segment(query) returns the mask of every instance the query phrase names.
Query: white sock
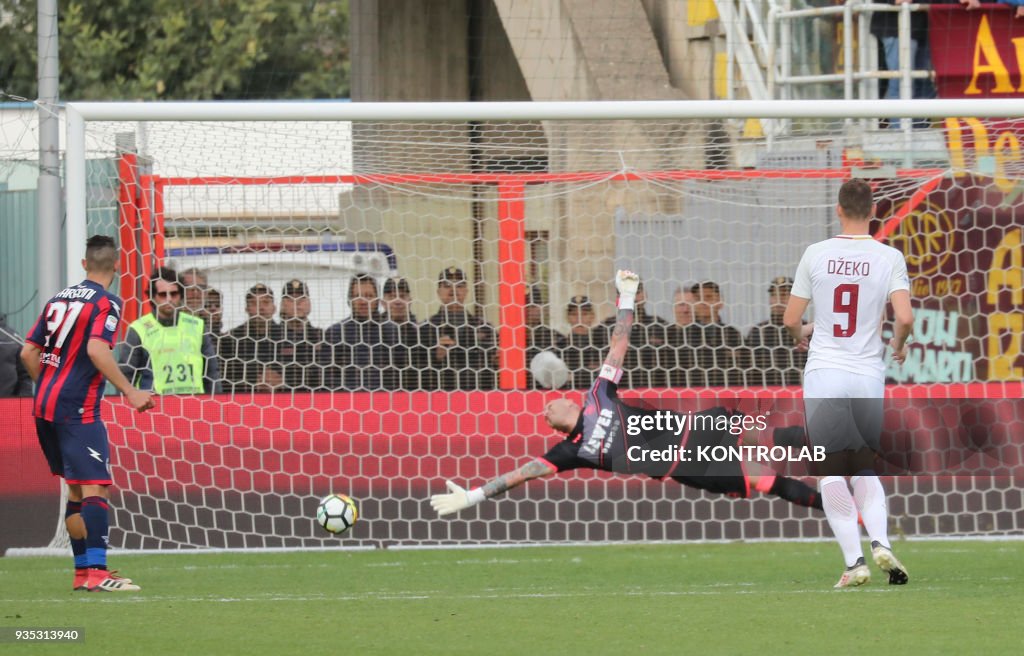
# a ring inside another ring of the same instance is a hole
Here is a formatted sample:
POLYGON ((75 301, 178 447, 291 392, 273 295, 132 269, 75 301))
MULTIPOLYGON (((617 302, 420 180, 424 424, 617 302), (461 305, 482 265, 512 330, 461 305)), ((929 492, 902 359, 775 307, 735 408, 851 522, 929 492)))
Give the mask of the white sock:
POLYGON ((819 488, 821 493, 824 510, 830 526, 843 553, 844 559, 847 567, 853 566, 863 555, 860 538, 860 532, 857 520, 857 513, 853 497, 846 482, 845 478, 837 476, 827 476, 821 480, 819 488))
POLYGON ((888 537, 887 529, 888 519, 885 492, 878 477, 874 475, 850 477, 854 497, 866 530, 871 540, 877 541, 887 548, 891 546, 888 537))

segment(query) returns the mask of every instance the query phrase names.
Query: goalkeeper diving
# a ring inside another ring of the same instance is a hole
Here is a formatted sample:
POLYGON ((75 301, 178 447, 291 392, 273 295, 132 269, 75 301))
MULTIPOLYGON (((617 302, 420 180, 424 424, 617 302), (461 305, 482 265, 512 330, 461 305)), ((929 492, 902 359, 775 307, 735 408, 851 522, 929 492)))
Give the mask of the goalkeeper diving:
MULTIPOLYGON (((756 463, 736 460, 704 461, 694 458, 663 462, 637 461, 629 456, 638 446, 649 451, 675 447, 680 451, 712 446, 736 447, 742 436, 729 430, 735 412, 723 407, 714 407, 696 414, 725 421, 688 422, 691 427, 681 434, 673 430, 642 431, 640 435, 629 427, 638 425, 636 416, 650 411, 619 399, 617 389, 634 319, 634 303, 640 280, 636 273, 621 270, 616 273, 616 286, 619 293, 617 317, 612 333, 609 351, 597 378, 587 393, 583 407, 568 399, 557 399, 545 404, 544 417, 548 425, 566 436, 543 456, 535 458, 517 469, 503 474, 480 487, 466 489, 451 481, 446 482, 448 492, 431 496, 431 506, 442 517, 470 507, 533 479, 581 468, 586 468, 671 479, 683 485, 740 498, 749 498, 752 489, 785 499, 797 505, 821 509, 822 505, 816 490, 801 481, 776 474, 767 468, 755 473, 756 463)), ((803 440, 803 428, 775 428, 774 438, 778 443, 803 440)))

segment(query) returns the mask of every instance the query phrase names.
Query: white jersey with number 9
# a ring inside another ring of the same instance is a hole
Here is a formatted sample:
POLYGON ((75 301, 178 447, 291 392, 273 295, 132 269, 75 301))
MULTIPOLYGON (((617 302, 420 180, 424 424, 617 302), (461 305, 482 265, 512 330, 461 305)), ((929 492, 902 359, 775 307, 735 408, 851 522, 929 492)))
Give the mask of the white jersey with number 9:
POLYGON ((791 295, 811 300, 814 308, 814 327, 805 372, 821 369, 837 369, 885 379, 884 343, 881 337, 881 325, 890 295, 897 290, 910 290, 905 258, 899 250, 883 244, 868 236, 839 236, 812 245, 807 248, 798 266, 791 295))

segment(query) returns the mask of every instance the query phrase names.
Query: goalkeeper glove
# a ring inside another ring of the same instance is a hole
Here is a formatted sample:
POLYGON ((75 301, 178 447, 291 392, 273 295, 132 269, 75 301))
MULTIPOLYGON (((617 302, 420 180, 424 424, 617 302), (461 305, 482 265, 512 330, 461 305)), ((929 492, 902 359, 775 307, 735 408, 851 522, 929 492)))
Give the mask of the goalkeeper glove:
POLYGON ((635 297, 638 291, 639 285, 639 276, 631 271, 627 270, 619 270, 616 275, 615 283, 619 294, 618 309, 634 310, 635 297))
POLYGON ((439 494, 431 496, 431 506, 441 517, 474 506, 485 499, 482 488, 467 490, 451 481, 445 481, 449 494, 439 494))

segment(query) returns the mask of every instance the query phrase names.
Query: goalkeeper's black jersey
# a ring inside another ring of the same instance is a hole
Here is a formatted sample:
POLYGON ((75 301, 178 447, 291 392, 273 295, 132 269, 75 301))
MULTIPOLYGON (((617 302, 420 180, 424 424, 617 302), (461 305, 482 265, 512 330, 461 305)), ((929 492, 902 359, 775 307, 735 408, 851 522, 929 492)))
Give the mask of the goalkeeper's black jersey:
POLYGON ((679 444, 682 438, 671 431, 656 432, 643 431, 636 435, 629 435, 640 431, 626 429, 654 410, 646 408, 640 403, 627 403, 617 396, 617 384, 604 378, 597 378, 587 393, 580 418, 576 426, 565 439, 551 448, 543 458, 560 472, 580 468, 589 468, 622 473, 647 474, 651 476, 664 476, 669 474, 674 463, 633 462, 626 457, 630 446, 641 446, 645 449, 664 448, 672 444, 679 444))
MULTIPOLYGON (((649 431, 635 429, 645 416, 666 411, 648 408, 640 401, 623 401, 617 397, 617 385, 600 377, 588 392, 579 421, 567 437, 549 450, 542 458, 559 472, 585 468, 631 474, 643 474, 656 478, 669 477, 684 485, 746 499, 750 493, 749 480, 742 462, 734 459, 715 460, 692 457, 695 452, 720 446, 731 447, 738 444, 738 436, 727 428, 738 413, 719 406, 690 414, 703 420, 691 422, 686 430, 649 431), (629 458, 631 446, 634 453, 675 449, 676 454, 684 450, 690 455, 669 461, 629 458)), ((772 429, 773 443, 794 445, 804 442, 804 432, 802 426, 785 426, 772 429)))
MULTIPOLYGON (((638 427, 646 415, 665 415, 666 411, 648 407, 640 400, 624 401, 618 397, 616 383, 599 378, 588 391, 579 422, 567 437, 549 450, 542 458, 559 472, 582 468, 587 468, 629 474, 644 474, 656 478, 671 477, 687 484, 708 489, 718 489, 707 482, 707 477, 744 479, 745 474, 739 461, 715 462, 693 456, 698 450, 720 446, 729 447, 738 445, 738 436, 726 428, 735 417, 733 411, 719 406, 692 413, 690 427, 684 430, 639 430, 638 427), (690 455, 672 460, 653 460, 636 456, 653 451, 673 450, 676 455, 685 450, 690 455), (695 478, 703 481, 694 483, 695 478)), ((802 427, 785 427, 772 430, 776 440, 793 432, 802 437, 802 427)))

